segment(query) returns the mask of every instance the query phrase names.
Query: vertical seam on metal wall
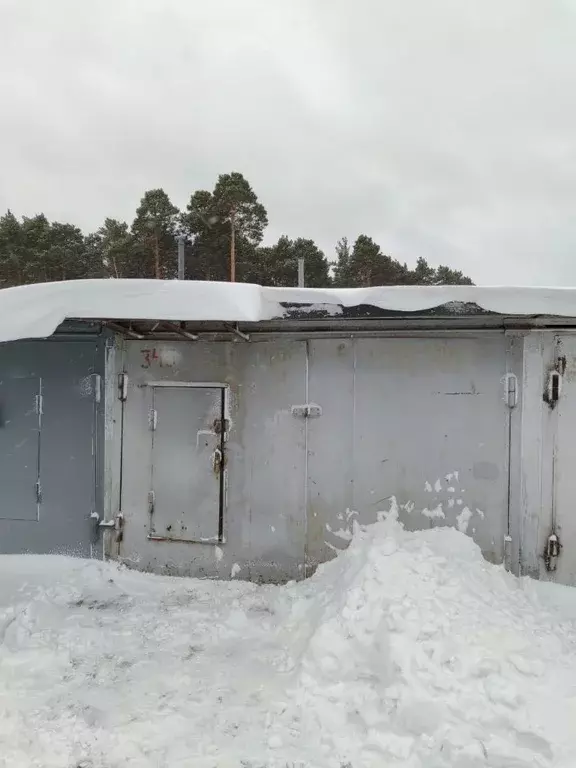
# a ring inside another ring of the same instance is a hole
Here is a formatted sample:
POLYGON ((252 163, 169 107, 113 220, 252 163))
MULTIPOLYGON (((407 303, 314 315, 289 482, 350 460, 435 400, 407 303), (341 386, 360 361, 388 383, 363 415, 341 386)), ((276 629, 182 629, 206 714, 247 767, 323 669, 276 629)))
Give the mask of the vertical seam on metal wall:
POLYGON ((221 453, 221 461, 219 483, 219 507, 218 530, 218 543, 222 543, 224 538, 225 493, 226 476, 225 438, 226 400, 226 389, 222 387, 220 398, 220 418, 221 426, 219 446, 221 453))
POLYGON ((36 516, 36 522, 40 522, 40 514, 42 502, 41 489, 41 458, 43 410, 43 381, 41 375, 38 378, 38 430, 37 453, 37 469, 36 473, 37 479, 37 493, 36 516))
MULTIPOLYGON (((507 509, 506 513, 507 515, 506 536, 511 537, 511 511, 512 489, 512 415, 515 408, 510 406, 508 391, 507 389, 505 395, 507 397, 506 410, 508 419, 507 430, 507 509)), ((513 352, 514 345, 512 340, 505 340, 505 368, 506 376, 511 373, 514 375, 510 361, 514 359, 513 352)), ((506 557, 506 548, 504 552, 504 557, 506 557)), ((506 377, 505 382, 509 381, 506 377)))
MULTIPOLYGON (((303 576, 306 577, 308 556, 308 501, 308 429, 309 418, 304 418, 304 446, 305 450, 304 463, 304 539, 303 576)), ((309 340, 305 340, 305 403, 309 406, 309 364, 310 344, 309 340)))
POLYGON ((352 340, 353 364, 352 401, 352 440, 351 451, 352 455, 350 464, 351 468, 351 476, 350 481, 351 485, 350 504, 351 504, 350 511, 355 511, 355 462, 356 440, 356 383, 357 361, 357 339, 351 336, 352 340))
MULTIPOLYGON (((148 426, 150 437, 150 470, 148 504, 148 528, 150 536, 154 535, 155 529, 154 521, 155 505, 154 470, 154 453, 156 434, 156 429, 151 429, 150 425, 148 426)), ((151 397, 152 409, 152 415, 159 405, 156 401, 157 395, 156 387, 152 387, 151 397)), ((151 418, 156 418, 153 414, 151 418)), ((156 416, 157 419, 157 411, 156 416)))
MULTIPOLYGON (((118 513, 123 512, 124 471, 125 430, 125 425, 127 400, 121 399, 120 404, 120 428, 119 461, 120 463, 118 480, 119 484, 118 495, 118 513)), ((121 354, 120 358, 121 368, 121 376, 125 378, 126 374, 125 344, 121 341, 121 354)), ((118 373, 117 360, 117 356, 118 349, 115 345, 114 374, 117 378, 118 373)), ((124 386, 124 381, 122 378, 122 389, 124 386)), ((116 341, 113 342, 116 346, 116 341)))

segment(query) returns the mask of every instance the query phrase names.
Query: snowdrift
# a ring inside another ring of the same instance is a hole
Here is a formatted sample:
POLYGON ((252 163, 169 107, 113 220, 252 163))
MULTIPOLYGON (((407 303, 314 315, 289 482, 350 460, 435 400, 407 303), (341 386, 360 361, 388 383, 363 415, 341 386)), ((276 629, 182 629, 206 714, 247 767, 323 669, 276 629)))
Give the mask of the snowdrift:
POLYGON ((518 580, 484 561, 474 543, 459 531, 440 528, 414 533, 404 532, 393 513, 373 526, 357 528, 349 548, 306 582, 279 587, 165 578, 130 572, 115 565, 49 557, 0 557, 0 763, 10 768, 109 768, 132 767, 257 768, 372 768, 379 765, 418 768, 542 767, 571 768, 576 764, 576 591, 518 580))
MULTIPOLYGON (((357 766, 532 766, 576 766, 576 625, 547 610, 539 600, 540 585, 520 580, 485 562, 473 541, 454 529, 438 528, 416 533, 404 532, 393 513, 387 520, 357 531, 348 550, 334 561, 322 567, 310 582, 299 587, 290 622, 295 639, 295 696, 302 715, 307 743, 315 743, 317 752, 338 754, 342 763, 357 766)), ((570 592, 571 617, 576 603, 576 591, 570 592)))

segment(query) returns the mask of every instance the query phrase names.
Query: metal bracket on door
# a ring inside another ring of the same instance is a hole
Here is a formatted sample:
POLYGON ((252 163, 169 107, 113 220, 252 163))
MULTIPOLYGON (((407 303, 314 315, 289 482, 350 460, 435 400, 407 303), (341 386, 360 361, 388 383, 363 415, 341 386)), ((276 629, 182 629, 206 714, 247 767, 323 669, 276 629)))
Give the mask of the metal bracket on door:
POLYGON ((504 398, 507 406, 510 408, 515 408, 518 403, 518 380, 516 375, 512 373, 507 373, 504 378, 505 394, 504 398))
POLYGON ((120 373, 118 379, 118 394, 120 401, 124 402, 127 400, 128 392, 128 385, 129 381, 128 377, 126 373, 120 373))
POLYGON ((322 414, 322 410, 321 406, 317 404, 311 403, 312 404, 292 405, 291 410, 292 416, 302 418, 319 418, 322 414))
POLYGON ((94 398, 96 403, 101 403, 101 388, 102 382, 101 375, 96 373, 91 376, 93 376, 94 390, 94 398))
POLYGON ((114 520, 100 520, 100 516, 98 512, 92 511, 89 518, 94 521, 93 538, 93 543, 96 543, 103 531, 116 531, 117 541, 120 541, 123 522, 123 517, 121 513, 118 514, 114 520))
POLYGON ((151 409, 149 413, 149 427, 151 431, 155 431, 157 429, 158 417, 158 413, 156 409, 151 409))

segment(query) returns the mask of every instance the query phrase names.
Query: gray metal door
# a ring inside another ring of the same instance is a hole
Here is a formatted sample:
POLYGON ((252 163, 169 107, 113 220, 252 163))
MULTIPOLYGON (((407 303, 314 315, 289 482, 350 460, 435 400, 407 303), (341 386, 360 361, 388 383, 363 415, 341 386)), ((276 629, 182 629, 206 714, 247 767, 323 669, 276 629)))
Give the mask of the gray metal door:
POLYGON ((1 490, 0 520, 37 521, 39 518, 40 488, 40 464, 41 396, 41 380, 37 377, 7 378, 0 381, 0 486, 1 490))
POLYGON ((54 339, 49 341, 21 342, 0 345, 0 416, 2 420, 0 431, 0 553, 64 554, 84 557, 101 556, 102 538, 92 514, 101 512, 102 503, 100 478, 103 441, 103 426, 99 371, 103 363, 103 345, 95 339, 64 340, 54 339))
POLYGON ((183 386, 153 386, 153 403, 150 419, 152 438, 151 484, 149 497, 150 511, 150 538, 168 540, 198 542, 216 542, 222 540, 225 429, 224 420, 225 390, 219 387, 183 386))
POLYGON ((489 560, 502 561, 507 519, 510 410, 504 400, 504 379, 506 372, 506 344, 504 335, 483 334, 477 338, 362 338, 354 340, 317 340, 310 342, 309 371, 309 401, 322 404, 322 415, 308 422, 308 560, 311 567, 328 558, 333 550, 342 548, 348 540, 354 518, 366 524, 375 521, 380 511, 389 509, 391 496, 396 497, 402 522, 411 529, 450 525, 471 534, 489 560))

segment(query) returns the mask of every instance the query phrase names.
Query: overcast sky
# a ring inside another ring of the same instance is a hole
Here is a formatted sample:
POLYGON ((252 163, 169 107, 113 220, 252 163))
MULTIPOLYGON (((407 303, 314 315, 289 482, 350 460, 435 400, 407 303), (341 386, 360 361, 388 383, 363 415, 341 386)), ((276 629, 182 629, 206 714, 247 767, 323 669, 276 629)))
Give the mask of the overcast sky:
POLYGON ((9 207, 19 216, 38 213, 94 230, 107 215, 131 220, 143 191, 161 185, 181 208, 195 188, 212 188, 218 173, 242 171, 268 209, 270 224, 266 240, 285 234, 314 238, 331 258, 336 239, 369 233, 389 254, 413 264, 418 256, 465 270, 478 284, 576 284, 576 0, 0 0, 0 212, 9 207))

